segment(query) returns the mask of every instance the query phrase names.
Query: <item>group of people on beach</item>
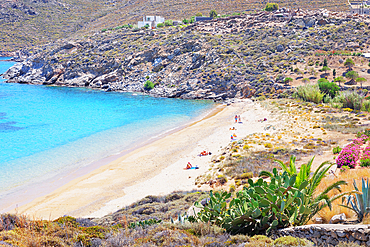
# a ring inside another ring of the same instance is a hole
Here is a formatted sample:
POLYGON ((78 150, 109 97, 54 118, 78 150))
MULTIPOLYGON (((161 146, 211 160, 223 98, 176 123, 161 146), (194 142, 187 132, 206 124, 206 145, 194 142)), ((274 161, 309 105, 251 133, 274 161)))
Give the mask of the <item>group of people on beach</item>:
MULTIPOLYGON (((199 167, 197 166, 194 167, 189 161, 186 166, 187 167, 183 169, 185 170, 194 169, 199 169, 199 167)), ((198 155, 201 156, 205 156, 210 155, 213 153, 204 150, 198 155)))
MULTIPOLYGON (((199 167, 197 166, 194 167, 189 161, 184 169, 185 170, 195 169, 199 169, 199 167)), ((242 123, 241 120, 241 119, 240 115, 235 115, 234 120, 235 118, 235 123, 242 123)), ((204 150, 198 155, 200 156, 204 156, 213 154, 210 152, 208 152, 204 150)), ((231 141, 235 140, 235 139, 237 136, 234 132, 231 136, 231 141)), ((237 129, 234 126, 231 128, 228 129, 231 130, 235 131, 237 129)))
MULTIPOLYGON (((240 115, 235 115, 234 120, 235 118, 235 123, 242 123, 241 120, 241 119, 240 115)), ((237 136, 234 132, 232 136, 231 134, 231 141, 234 141, 237 136)), ((233 126, 232 128, 229 128, 229 130, 235 130, 237 129, 233 126)))

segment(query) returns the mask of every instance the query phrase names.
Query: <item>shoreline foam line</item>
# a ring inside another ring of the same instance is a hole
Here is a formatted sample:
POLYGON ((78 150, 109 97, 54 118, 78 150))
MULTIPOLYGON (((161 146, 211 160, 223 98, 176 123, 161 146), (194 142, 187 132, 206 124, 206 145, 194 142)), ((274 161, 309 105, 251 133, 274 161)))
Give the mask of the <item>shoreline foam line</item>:
POLYGON ((238 135, 244 136, 257 132, 263 132, 263 126, 256 121, 262 117, 268 117, 269 113, 260 106, 249 100, 246 100, 226 107, 215 107, 219 111, 180 130, 174 132, 136 149, 109 163, 98 168, 83 176, 79 177, 60 187, 47 195, 37 198, 31 202, 17 209, 18 213, 25 214, 32 218, 54 219, 64 215, 70 215, 76 217, 98 217, 111 213, 144 197, 149 194, 159 195, 178 190, 190 190, 198 188, 193 184, 196 177, 205 173, 211 163, 211 156, 199 158, 198 154, 205 148, 215 154, 221 152, 221 146, 224 147, 230 143, 229 127, 235 125, 238 130, 238 135), (200 169, 188 171, 182 169, 189 160, 195 165, 199 165, 200 169), (236 114, 241 115, 242 120, 245 120, 244 124, 233 124, 233 118, 236 114))

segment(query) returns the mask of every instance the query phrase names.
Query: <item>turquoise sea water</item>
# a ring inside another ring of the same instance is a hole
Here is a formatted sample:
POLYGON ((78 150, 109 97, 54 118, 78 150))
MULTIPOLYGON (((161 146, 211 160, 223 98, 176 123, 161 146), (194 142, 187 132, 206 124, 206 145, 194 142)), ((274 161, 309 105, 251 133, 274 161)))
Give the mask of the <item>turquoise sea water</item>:
MULTIPOLYGON (((214 106, 211 102, 173 99, 157 98, 129 93, 105 92, 81 88, 71 88, 0 83, 0 192, 28 183, 35 182, 45 179, 67 170, 88 165, 92 162, 128 149, 159 134, 185 124, 198 116, 207 112, 214 106)), ((0 74, 4 72, 15 63, 0 61, 0 74)))

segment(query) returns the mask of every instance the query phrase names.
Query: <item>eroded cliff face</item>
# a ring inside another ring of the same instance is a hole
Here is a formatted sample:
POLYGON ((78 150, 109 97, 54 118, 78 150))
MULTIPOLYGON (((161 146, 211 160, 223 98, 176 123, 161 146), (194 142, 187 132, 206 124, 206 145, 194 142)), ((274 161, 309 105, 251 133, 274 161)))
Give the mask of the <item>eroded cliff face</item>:
POLYGON ((361 20, 356 16, 349 16, 340 13, 326 12, 296 12, 282 9, 280 13, 269 13, 265 12, 219 19, 183 27, 174 27, 152 31, 147 29, 136 32, 128 30, 101 32, 79 40, 62 41, 30 50, 22 50, 19 54, 29 54, 28 58, 12 67, 4 75, 8 82, 94 88, 109 91, 126 91, 145 92, 155 96, 200 99, 221 99, 237 97, 249 97, 255 94, 273 94, 284 87, 280 82, 293 65, 304 62, 308 55, 317 49, 327 50, 340 49, 348 49, 352 44, 353 35, 346 32, 349 27, 355 31, 357 43, 351 49, 368 44, 369 19, 361 20), (151 90, 144 89, 144 83, 149 80, 156 86, 151 90))

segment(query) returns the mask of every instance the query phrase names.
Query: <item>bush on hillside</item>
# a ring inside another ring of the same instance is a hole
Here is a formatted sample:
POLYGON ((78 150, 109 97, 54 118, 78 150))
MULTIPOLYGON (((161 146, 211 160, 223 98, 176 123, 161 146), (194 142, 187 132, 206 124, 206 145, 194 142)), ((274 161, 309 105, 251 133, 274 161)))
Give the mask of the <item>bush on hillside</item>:
POLYGON ((173 26, 173 21, 171 20, 165 20, 164 25, 167 26, 173 26))
POLYGON ((164 23, 159 23, 158 22, 157 27, 160 28, 164 27, 164 23))
POLYGON ((276 3, 267 3, 265 7, 265 11, 274 11, 279 9, 279 5, 276 3))
POLYGON ((363 105, 364 97, 365 96, 361 95, 355 91, 343 91, 332 100, 332 103, 341 103, 343 108, 348 108, 356 110, 361 110, 363 105))
POLYGON ((329 81, 325 79, 323 80, 320 79, 318 83, 319 87, 320 90, 323 94, 328 95, 332 98, 334 98, 336 96, 340 89, 338 85, 337 85, 333 82, 329 82, 329 81))
POLYGON ((216 18, 218 14, 217 14, 216 10, 211 10, 209 14, 210 17, 215 18, 216 18))
POLYGON ((286 84, 288 84, 293 81, 293 79, 289 77, 287 77, 282 81, 286 84))
POLYGON ((295 92, 294 95, 297 98, 299 98, 305 101, 309 101, 311 102, 318 103, 322 102, 324 95, 320 90, 318 85, 317 84, 313 85, 308 85, 305 85, 297 87, 295 92))
POLYGON ((147 80, 144 85, 144 89, 149 90, 153 89, 154 87, 154 83, 149 80, 147 80))
POLYGON ((361 108, 362 111, 370 112, 370 100, 364 100, 361 108))

